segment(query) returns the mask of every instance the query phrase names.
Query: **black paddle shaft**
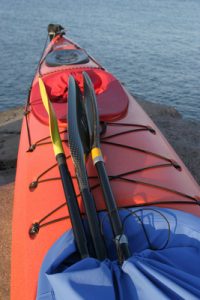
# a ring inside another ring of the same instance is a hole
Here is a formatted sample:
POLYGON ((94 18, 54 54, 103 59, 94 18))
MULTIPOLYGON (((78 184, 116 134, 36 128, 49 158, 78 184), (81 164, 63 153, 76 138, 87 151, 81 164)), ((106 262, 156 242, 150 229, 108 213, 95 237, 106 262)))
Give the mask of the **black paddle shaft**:
POLYGON ((56 159, 58 164, 62 182, 64 192, 67 203, 68 208, 74 234, 77 247, 79 251, 82 258, 85 258, 89 256, 89 253, 87 243, 86 235, 84 229, 76 196, 71 176, 66 163, 66 158, 64 153, 61 153, 56 156, 56 159))
POLYGON ((128 245, 128 241, 126 236, 123 232, 123 228, 122 224, 117 207, 115 199, 113 194, 105 167, 103 158, 101 153, 100 146, 99 121, 98 109, 97 104, 96 97, 92 83, 87 73, 83 71, 84 85, 84 103, 85 113, 88 124, 88 129, 90 141, 90 147, 91 153, 94 149, 97 154, 93 158, 93 162, 97 169, 98 174, 105 201, 106 206, 109 214, 110 220, 115 237, 115 241, 117 249, 122 257, 126 259, 130 257, 130 253, 128 245))
POLYGON ((100 226, 94 200, 90 191, 89 185, 85 163, 84 152, 81 137, 79 134, 79 121, 77 112, 78 112, 80 100, 82 96, 79 88, 77 84, 71 75, 69 79, 68 102, 68 139, 70 151, 75 168, 76 173, 80 190, 84 205, 89 227, 89 229, 96 256, 100 260, 104 260, 106 257, 106 251, 103 238, 100 230, 100 226))
POLYGON ((115 236, 115 240, 116 246, 119 252, 123 257, 123 258, 128 259, 130 256, 130 252, 128 246, 128 242, 126 237, 123 233, 123 229, 121 221, 116 204, 110 185, 107 173, 105 167, 104 162, 100 161, 97 161, 95 165, 96 167, 100 182, 101 186, 104 196, 106 205, 109 215, 113 231, 115 236))

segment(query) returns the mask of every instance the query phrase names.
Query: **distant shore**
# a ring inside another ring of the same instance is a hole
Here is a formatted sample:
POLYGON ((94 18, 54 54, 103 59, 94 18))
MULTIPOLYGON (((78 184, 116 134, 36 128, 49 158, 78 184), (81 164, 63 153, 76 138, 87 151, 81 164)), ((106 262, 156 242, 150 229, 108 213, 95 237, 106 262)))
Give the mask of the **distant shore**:
MULTIPOLYGON (((21 124, 23 113, 23 107, 21 106, 0 113, 0 196, 0 229, 1 227, 0 236, 1 241, 0 248, 1 254, 0 277, 0 299, 9 299, 9 273, 10 257, 11 229, 12 207, 13 194, 17 157, 18 146, 20 134, 21 124)), ((198 183, 200 184, 200 122, 182 118, 181 115, 175 108, 146 101, 136 99, 139 103, 149 115, 163 133, 190 171, 198 183)))

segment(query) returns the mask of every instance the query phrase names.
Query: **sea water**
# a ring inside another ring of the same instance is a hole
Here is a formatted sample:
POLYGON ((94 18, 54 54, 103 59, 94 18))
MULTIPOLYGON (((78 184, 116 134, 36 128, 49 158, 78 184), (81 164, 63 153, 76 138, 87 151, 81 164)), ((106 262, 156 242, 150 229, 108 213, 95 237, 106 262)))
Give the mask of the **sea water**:
POLYGON ((49 23, 59 23, 66 27, 68 36, 83 47, 122 82, 133 94, 139 98, 174 106, 186 117, 200 119, 200 0, 86 0, 4 0, 0 0, 0 111, 24 103, 46 38, 46 28, 49 23))

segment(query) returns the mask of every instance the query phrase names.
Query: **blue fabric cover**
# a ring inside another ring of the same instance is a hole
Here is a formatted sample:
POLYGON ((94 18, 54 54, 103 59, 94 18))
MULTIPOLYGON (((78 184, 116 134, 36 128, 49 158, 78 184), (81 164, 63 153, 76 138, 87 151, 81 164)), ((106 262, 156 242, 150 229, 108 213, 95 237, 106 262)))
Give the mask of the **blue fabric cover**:
MULTIPOLYGON (((57 299, 62 300, 78 300, 82 299, 93 300, 101 300, 156 299, 200 299, 200 219, 192 215, 176 210, 160 208, 144 208, 142 209, 132 209, 134 215, 127 217, 125 224, 125 230, 128 236, 132 256, 120 266, 116 259, 116 254, 108 219, 105 213, 100 213, 100 218, 103 223, 104 233, 110 257, 102 262, 92 258, 81 260, 69 267, 65 267, 65 262, 75 250, 74 240, 72 231, 67 232, 59 238, 51 248, 44 259, 39 278, 37 297, 38 300, 53 300, 57 299), (142 227, 141 220, 144 225, 142 227)), ((131 212, 123 209, 120 213, 122 220, 131 212)))

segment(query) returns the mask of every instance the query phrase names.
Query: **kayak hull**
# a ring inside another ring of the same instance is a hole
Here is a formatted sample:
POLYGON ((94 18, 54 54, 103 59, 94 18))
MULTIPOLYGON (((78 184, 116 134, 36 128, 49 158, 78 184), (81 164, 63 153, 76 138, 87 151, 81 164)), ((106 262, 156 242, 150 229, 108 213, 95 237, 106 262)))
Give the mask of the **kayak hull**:
MULTIPOLYGON (((117 204, 119 208, 147 205, 151 205, 176 209, 200 216, 200 207, 195 203, 199 200, 200 191, 199 187, 188 170, 153 122, 130 94, 121 85, 114 76, 105 71, 95 60, 89 56, 89 62, 84 65, 49 67, 45 64, 45 57, 49 51, 57 51, 57 49, 77 49, 76 45, 69 40, 62 37, 55 37, 47 48, 41 63, 40 71, 47 88, 48 94, 55 97, 52 101, 58 119, 65 152, 81 210, 84 214, 84 207, 80 196, 74 168, 67 143, 67 123, 66 119, 67 107, 67 94, 59 101, 60 94, 67 83, 66 78, 71 74, 80 78, 81 72, 86 71, 96 85, 97 98, 102 126, 101 144, 106 168, 117 204), (59 92, 51 87, 52 81, 61 82, 59 92), (66 77, 63 84, 61 77, 66 77)), ((36 299, 38 274, 44 257, 48 250, 61 235, 71 228, 70 222, 59 173, 49 135, 48 117, 44 110, 38 90, 38 71, 35 76, 29 101, 23 121, 19 148, 14 200, 13 219, 11 278, 11 300, 36 299), (30 227, 35 223, 40 225, 40 230, 34 237, 29 234, 30 227)), ((106 210, 96 172, 89 157, 86 165, 93 194, 98 211, 106 210)))

